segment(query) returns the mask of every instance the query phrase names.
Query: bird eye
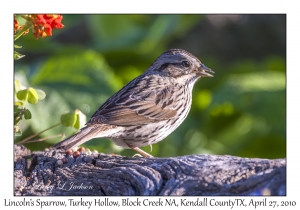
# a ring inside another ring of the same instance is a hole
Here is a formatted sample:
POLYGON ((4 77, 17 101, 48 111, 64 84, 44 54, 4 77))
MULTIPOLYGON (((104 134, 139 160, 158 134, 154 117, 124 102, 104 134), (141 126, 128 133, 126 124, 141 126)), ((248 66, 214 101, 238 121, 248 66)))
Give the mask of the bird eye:
POLYGON ((190 65, 191 64, 187 61, 182 61, 182 63, 181 63, 183 67, 189 67, 190 65))

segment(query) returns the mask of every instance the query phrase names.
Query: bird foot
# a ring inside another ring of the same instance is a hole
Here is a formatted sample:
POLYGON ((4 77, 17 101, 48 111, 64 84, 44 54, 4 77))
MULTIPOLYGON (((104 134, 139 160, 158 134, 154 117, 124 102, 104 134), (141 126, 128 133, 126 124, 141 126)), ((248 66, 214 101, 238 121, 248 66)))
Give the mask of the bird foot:
POLYGON ((138 156, 141 157, 142 156, 148 158, 152 158, 153 156, 149 154, 137 147, 136 147, 131 148, 139 153, 140 154, 136 154, 132 157, 138 156))

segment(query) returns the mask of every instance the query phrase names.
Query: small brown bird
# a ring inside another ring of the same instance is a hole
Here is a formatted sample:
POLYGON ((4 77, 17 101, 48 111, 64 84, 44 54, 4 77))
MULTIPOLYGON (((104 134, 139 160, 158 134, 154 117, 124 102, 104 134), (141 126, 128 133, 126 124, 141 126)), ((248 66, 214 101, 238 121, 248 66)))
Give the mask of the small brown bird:
POLYGON ((139 148, 141 147, 154 144, 164 139, 180 125, 184 121, 191 107, 192 99, 192 90, 196 81, 203 77, 214 77, 209 73, 214 73, 211 69, 202 64, 195 56, 185 50, 177 49, 172 49, 161 54, 144 73, 130 82, 106 101, 93 115, 84 127, 77 133, 53 146, 55 148, 62 148, 67 150, 79 145, 91 139, 104 137, 109 139, 119 146, 133 149, 145 157, 153 157, 139 148))

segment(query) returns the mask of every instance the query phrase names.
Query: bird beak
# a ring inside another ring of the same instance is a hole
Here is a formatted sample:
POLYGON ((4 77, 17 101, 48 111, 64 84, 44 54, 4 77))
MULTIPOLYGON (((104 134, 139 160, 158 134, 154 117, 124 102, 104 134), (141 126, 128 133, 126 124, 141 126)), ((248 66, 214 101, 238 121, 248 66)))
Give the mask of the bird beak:
POLYGON ((214 76, 206 72, 214 73, 211 69, 207 67, 203 64, 201 64, 199 68, 198 69, 198 70, 197 74, 202 77, 212 77, 214 76))

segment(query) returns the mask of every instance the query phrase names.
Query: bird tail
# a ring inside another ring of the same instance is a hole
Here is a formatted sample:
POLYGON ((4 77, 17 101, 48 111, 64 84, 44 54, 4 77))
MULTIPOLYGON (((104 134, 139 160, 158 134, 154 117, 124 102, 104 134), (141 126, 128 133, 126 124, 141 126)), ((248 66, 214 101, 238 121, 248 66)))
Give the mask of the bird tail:
POLYGON ((79 145, 80 145, 89 140, 97 136, 98 137, 102 137, 97 135, 102 130, 97 126, 87 126, 83 128, 82 128, 79 132, 68 138, 60 142, 53 146, 52 147, 56 149, 62 148, 63 149, 67 150, 79 145))

